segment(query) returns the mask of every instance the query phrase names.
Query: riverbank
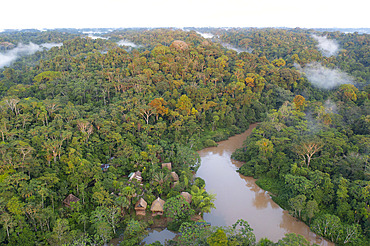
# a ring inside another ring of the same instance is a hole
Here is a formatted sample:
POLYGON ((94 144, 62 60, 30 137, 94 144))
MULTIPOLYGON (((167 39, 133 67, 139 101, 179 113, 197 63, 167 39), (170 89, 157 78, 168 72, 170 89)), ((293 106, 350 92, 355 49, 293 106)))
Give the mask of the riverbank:
POLYGON ((275 203, 276 203, 283 209, 288 211, 289 207, 287 200, 280 197, 280 194, 282 190, 283 185, 281 181, 279 180, 266 177, 261 177, 256 180, 256 184, 262 189, 268 192, 275 203))
MULTIPOLYGON (((237 170, 241 177, 253 179, 256 185, 261 189, 267 193, 270 197, 284 212, 284 213, 289 214, 291 210, 289 203, 289 197, 287 197, 287 193, 284 181, 264 175, 260 175, 257 179, 252 178, 249 174, 251 173, 246 169, 242 167, 245 162, 234 160, 237 162, 242 164, 237 164, 238 170, 237 170), (249 175, 245 177, 243 174, 249 175), (242 170, 240 173, 239 170, 242 168, 242 170)), ((305 221, 299 220, 298 218, 291 216, 292 218, 301 223, 309 230, 309 234, 317 235, 310 231, 309 225, 307 225, 305 221)), ((316 237, 319 241, 321 240, 325 243, 320 245, 335 245, 331 242, 318 235, 316 237)), ((240 146, 237 151, 233 153, 233 158, 235 157, 234 155, 238 156, 246 150, 243 146, 240 146)), ((304 236, 309 239, 306 235, 304 236)))
POLYGON ((250 129, 251 125, 257 124, 259 123, 253 123, 251 124, 250 124, 246 127, 242 129, 234 126, 228 129, 229 128, 220 128, 212 130, 210 129, 206 130, 202 130, 199 141, 195 143, 192 147, 197 151, 200 151, 207 148, 212 147, 217 147, 218 143, 224 141, 228 140, 231 137, 242 134, 250 129))
MULTIPOLYGON (((237 149, 242 147, 243 143, 257 125, 258 124, 251 124, 248 130, 241 134, 231 137, 227 140, 219 142, 217 147, 211 147, 198 151, 201 158, 201 165, 197 173, 197 177, 200 177, 206 181, 206 191, 217 194, 215 204, 216 208, 209 213, 204 215, 204 220, 211 223, 212 226, 230 226, 240 219, 246 220, 254 230, 257 240, 266 237, 276 242, 282 238, 288 233, 294 233, 302 235, 311 242, 321 245, 334 245, 310 231, 309 227, 305 224, 292 216, 275 202, 267 191, 260 188, 256 183, 254 178, 241 175, 237 171, 244 163, 231 159, 231 154, 237 149)), ((272 189, 271 193, 275 193, 272 189)))

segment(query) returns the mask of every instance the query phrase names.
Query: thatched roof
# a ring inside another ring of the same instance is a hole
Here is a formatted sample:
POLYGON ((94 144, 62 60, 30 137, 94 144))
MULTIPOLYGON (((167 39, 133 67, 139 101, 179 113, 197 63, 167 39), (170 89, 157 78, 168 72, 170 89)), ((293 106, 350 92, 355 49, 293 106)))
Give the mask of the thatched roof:
POLYGON ((161 199, 159 197, 154 201, 153 202, 150 210, 153 212, 163 212, 163 208, 165 201, 161 199))
POLYGON ((162 169, 167 168, 170 170, 172 170, 172 164, 170 163, 162 163, 162 169))
POLYGON ((179 181, 179 178, 176 172, 171 172, 171 176, 174 182, 175 181, 179 181))
POLYGON ((184 197, 186 201, 190 204, 192 200, 192 195, 187 192, 182 192, 181 195, 182 196, 184 197))
POLYGON ((140 208, 142 208, 146 209, 147 205, 147 202, 142 198, 138 199, 140 200, 135 204, 135 209, 140 208))
POLYGON ((68 197, 64 199, 63 203, 67 206, 69 207, 71 202, 79 202, 77 201, 81 200, 72 194, 70 194, 67 196, 68 197))

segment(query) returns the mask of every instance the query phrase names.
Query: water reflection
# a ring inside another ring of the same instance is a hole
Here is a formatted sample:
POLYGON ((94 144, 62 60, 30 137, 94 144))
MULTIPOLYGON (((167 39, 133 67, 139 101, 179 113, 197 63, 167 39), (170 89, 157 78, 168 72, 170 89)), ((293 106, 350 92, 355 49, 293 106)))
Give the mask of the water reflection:
POLYGON ((257 124, 253 124, 247 132, 233 137, 225 141, 220 142, 218 146, 202 150, 198 152, 201 158, 201 165, 196 176, 203 178, 206 182, 206 191, 216 194, 215 209, 208 214, 204 214, 204 219, 209 222, 214 226, 229 226, 233 224, 240 218, 247 220, 253 229, 257 239, 265 237, 276 242, 283 237, 287 233, 295 233, 303 235, 312 242, 322 245, 334 245, 320 239, 313 233, 309 229, 304 223, 297 220, 282 209, 273 201, 267 192, 258 187, 255 183, 255 179, 243 176, 235 171, 243 164, 230 159, 232 152, 236 149, 242 147, 243 142, 257 124))
POLYGON ((153 229, 149 230, 149 235, 145 238, 144 238, 142 242, 146 244, 150 244, 155 242, 157 241, 161 242, 161 244, 165 245, 165 242, 174 238, 177 234, 173 232, 166 229, 158 228, 153 229))
POLYGON ((266 199, 266 195, 265 192, 259 192, 255 193, 255 198, 253 200, 253 205, 258 209, 263 209, 267 208, 267 207, 269 203, 270 202, 266 199))

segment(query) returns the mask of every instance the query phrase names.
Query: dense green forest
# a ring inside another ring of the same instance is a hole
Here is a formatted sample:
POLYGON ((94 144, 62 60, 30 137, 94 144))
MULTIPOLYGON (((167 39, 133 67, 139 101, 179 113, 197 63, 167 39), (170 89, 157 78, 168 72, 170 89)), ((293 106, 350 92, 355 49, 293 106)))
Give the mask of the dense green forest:
MULTIPOLYGON (((234 157, 247 163, 239 170, 242 174, 258 177, 261 186, 275 193, 274 198, 279 204, 310 225, 313 231, 339 244, 364 245, 369 238, 370 188, 368 159, 370 142, 369 95, 370 91, 369 48, 370 36, 366 34, 315 31, 302 29, 198 29, 190 30, 168 29, 121 29, 101 34, 99 39, 76 31, 66 30, 40 32, 33 30, 0 33, 0 58, 12 61, 4 64, 0 59, 0 225, 0 242, 7 245, 102 245, 123 232, 126 240, 121 245, 138 245, 144 236, 147 227, 160 221, 161 216, 143 218, 135 215, 134 206, 141 197, 148 203, 147 215, 152 203, 159 197, 166 201, 164 216, 171 219, 168 228, 181 231, 181 238, 173 245, 275 245, 266 239, 257 243, 246 221, 238 221, 234 228, 214 228, 192 222, 192 217, 211 211, 214 196, 204 190, 204 181, 193 176, 200 164, 196 150, 215 145, 219 141, 246 130, 250 123, 262 122, 246 142, 246 147, 237 151, 234 157), (321 41, 315 35, 336 41, 340 47, 334 55, 327 56, 318 47, 321 41), (324 79, 315 77, 315 72, 329 75, 330 89, 320 86, 324 79), (189 192, 194 198, 190 205, 180 196, 180 192, 189 192), (136 171, 141 171, 142 181, 128 180, 136 171), (212 33, 213 39, 202 38, 202 32, 212 33), (172 171, 160 165, 169 161, 172 165, 172 171), (330 231, 322 229, 326 222, 333 226, 330 231), (71 193, 76 198, 70 203, 65 200, 71 193), (310 77, 317 82, 315 87, 310 82, 310 77), (170 171, 176 172, 177 180, 170 171)), ((310 244, 299 236, 287 235, 277 246, 300 240, 302 245, 310 244)))

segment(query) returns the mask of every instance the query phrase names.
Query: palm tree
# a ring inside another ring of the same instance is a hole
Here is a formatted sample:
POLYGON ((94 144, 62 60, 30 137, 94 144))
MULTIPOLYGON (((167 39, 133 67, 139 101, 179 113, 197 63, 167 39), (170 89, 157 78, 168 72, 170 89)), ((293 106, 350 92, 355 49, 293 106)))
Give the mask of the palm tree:
POLYGON ((130 204, 130 203, 129 199, 125 196, 117 196, 115 200, 115 204, 119 206, 121 211, 121 217, 124 217, 125 213, 124 214, 124 209, 125 209, 129 208, 130 204))
POLYGON ((5 213, 2 214, 0 218, 1 222, 6 229, 8 238, 9 240, 9 229, 15 226, 16 224, 16 223, 10 214, 5 212, 5 213))
POLYGON ((202 213, 209 213, 213 207, 214 208, 215 208, 214 204, 215 198, 215 196, 216 195, 207 193, 205 189, 201 189, 198 187, 194 185, 193 185, 191 190, 192 200, 192 204, 195 208, 196 211, 202 213))
POLYGON ((162 187, 163 187, 163 184, 167 181, 168 177, 168 175, 167 175, 160 171, 161 172, 154 173, 153 176, 153 181, 157 183, 162 187))
POLYGON ((129 209, 132 203, 132 198, 135 196, 136 192, 134 188, 130 186, 125 186, 127 187, 124 187, 122 191, 122 195, 125 196, 125 197, 129 202, 128 208, 129 206, 129 209))
POLYGON ((42 208, 44 208, 44 197, 45 197, 49 194, 49 190, 44 186, 41 186, 39 190, 38 189, 38 194, 41 196, 42 200, 42 208))
POLYGON ((89 220, 89 218, 86 213, 81 214, 78 218, 78 221, 81 223, 83 223, 84 229, 84 233, 86 233, 86 224, 89 220))

